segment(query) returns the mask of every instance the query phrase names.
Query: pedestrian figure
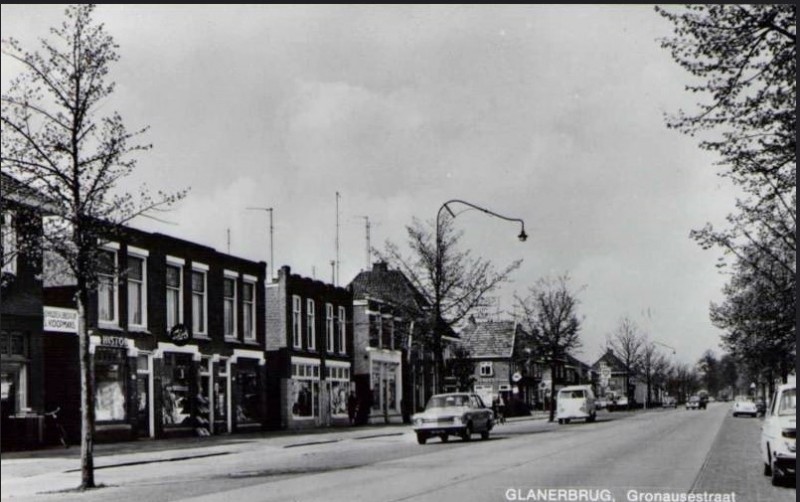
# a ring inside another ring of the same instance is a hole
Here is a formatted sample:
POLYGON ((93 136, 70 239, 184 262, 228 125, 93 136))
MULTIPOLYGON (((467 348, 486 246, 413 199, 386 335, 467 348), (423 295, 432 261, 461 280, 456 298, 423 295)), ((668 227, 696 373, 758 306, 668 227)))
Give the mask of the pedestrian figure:
POLYGON ((347 402, 347 406, 350 425, 354 425, 356 421, 358 402, 354 392, 350 392, 347 402))
POLYGON ((498 422, 502 424, 503 423, 505 423, 505 403, 502 397, 502 395, 498 395, 497 403, 498 415, 498 422))

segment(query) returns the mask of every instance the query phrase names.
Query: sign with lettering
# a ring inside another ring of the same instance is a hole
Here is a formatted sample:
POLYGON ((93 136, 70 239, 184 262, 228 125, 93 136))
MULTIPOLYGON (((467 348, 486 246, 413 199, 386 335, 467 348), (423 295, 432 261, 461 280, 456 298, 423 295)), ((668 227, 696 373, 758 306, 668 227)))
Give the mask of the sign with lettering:
POLYGON ((172 343, 178 346, 182 346, 187 344, 191 339, 191 335, 183 324, 178 324, 169 330, 168 336, 172 343))
POLYGON ((43 306, 43 329, 46 331, 77 334, 78 330, 78 314, 76 309, 72 309, 43 306))
POLYGON ((128 347, 127 340, 125 337, 120 336, 104 335, 100 335, 100 345, 105 347, 126 348, 128 347))

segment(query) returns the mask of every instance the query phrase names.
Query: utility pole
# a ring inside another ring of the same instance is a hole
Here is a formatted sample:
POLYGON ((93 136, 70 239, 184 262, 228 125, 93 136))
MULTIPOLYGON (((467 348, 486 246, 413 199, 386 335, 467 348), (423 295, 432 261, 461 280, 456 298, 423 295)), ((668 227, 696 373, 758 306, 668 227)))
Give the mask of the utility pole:
POLYGON ((227 253, 230 254, 230 228, 228 228, 227 231, 227 253))
POLYGON ((267 208, 263 207, 248 207, 247 210, 258 210, 265 211, 269 213, 269 226, 270 248, 270 254, 268 266, 269 268, 269 275, 268 279, 271 281, 274 277, 274 237, 273 214, 273 208, 271 207, 267 208))

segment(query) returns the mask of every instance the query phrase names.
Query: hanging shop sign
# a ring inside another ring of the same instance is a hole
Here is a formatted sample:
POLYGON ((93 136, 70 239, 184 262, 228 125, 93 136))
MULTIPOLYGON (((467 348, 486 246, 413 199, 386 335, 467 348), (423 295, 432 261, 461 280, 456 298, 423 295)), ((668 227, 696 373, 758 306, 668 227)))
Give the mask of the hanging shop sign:
POLYGON ((177 324, 170 329, 168 336, 171 342, 177 346, 182 346, 187 344, 191 339, 191 335, 183 324, 177 324))

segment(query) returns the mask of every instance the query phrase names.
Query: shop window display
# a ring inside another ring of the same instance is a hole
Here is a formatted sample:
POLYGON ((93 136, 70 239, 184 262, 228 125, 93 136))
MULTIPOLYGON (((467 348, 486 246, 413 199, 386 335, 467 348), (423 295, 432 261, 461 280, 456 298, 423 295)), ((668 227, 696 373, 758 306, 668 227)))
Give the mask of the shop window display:
POLYGON ((98 422, 109 421, 123 421, 127 419, 126 407, 127 373, 125 359, 126 355, 124 351, 119 350, 98 348, 95 354, 95 417, 98 422))
POLYGON ((318 404, 319 388, 319 365, 313 364, 292 364, 293 375, 292 382, 292 416, 299 418, 310 418, 319 416, 318 404))

